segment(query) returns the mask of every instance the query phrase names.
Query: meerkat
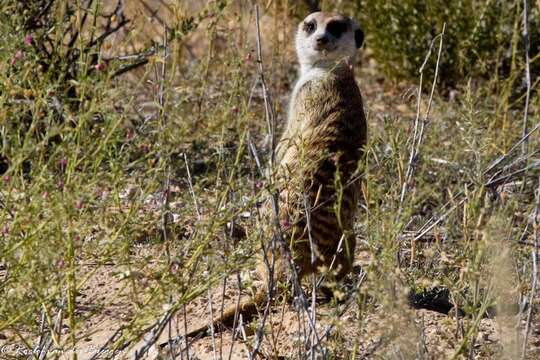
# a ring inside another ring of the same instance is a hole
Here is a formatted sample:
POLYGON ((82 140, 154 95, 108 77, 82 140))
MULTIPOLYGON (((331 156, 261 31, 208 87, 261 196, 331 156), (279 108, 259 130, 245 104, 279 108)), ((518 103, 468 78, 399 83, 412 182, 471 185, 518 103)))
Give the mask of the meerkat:
MULTIPOLYGON (((343 15, 321 12, 309 14, 299 25, 296 35, 296 50, 300 66, 300 76, 294 87, 289 106, 287 124, 276 149, 276 161, 274 176, 279 190, 279 219, 286 247, 270 249, 270 240, 262 251, 273 264, 273 283, 282 283, 290 273, 290 267, 283 249, 291 253, 299 281, 307 274, 323 270, 335 280, 340 280, 352 270, 355 244, 353 225, 360 194, 358 168, 363 156, 363 150, 366 140, 366 124, 361 94, 354 77, 354 64, 357 51, 363 44, 364 34, 355 21, 343 15)), ((253 298, 241 302, 239 307, 232 306, 224 311, 223 315, 213 321, 214 329, 220 325, 231 326, 237 311, 247 317, 254 315, 259 307, 267 300, 269 279, 268 268, 261 258, 258 270, 259 276, 266 284, 266 288, 257 292, 253 298)), ((206 333, 209 325, 204 325, 185 335, 191 337, 206 333)), ((267 205, 265 218, 270 225, 272 215, 271 207, 267 205)))

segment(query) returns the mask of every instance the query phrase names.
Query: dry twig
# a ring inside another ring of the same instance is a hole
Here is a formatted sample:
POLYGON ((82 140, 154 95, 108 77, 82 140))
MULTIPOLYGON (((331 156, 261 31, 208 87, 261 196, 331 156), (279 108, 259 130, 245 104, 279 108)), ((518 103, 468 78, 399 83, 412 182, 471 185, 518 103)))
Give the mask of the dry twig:
POLYGON ((398 213, 401 213, 403 204, 407 190, 415 169, 417 158, 419 154, 420 146, 423 140, 424 130, 429 117, 438 76, 440 60, 442 51, 443 40, 446 27, 446 23, 444 22, 442 32, 433 39, 430 45, 430 47, 422 65, 419 70, 420 75, 420 79, 417 96, 417 111, 414 125, 414 129, 406 174, 402 187, 400 198, 400 207, 398 213), (430 95, 426 112, 420 122, 420 107, 421 103, 424 69, 431 55, 434 44, 437 39, 440 39, 435 72, 430 95))
MULTIPOLYGON (((275 130, 274 119, 264 75, 264 69, 262 59, 259 6, 255 5, 257 45, 257 61, 259 68, 259 73, 260 81, 263 92, 265 108, 265 113, 269 135, 271 140, 271 146, 270 167, 272 168, 274 164, 275 154, 275 130)), ((271 301, 273 294, 273 288, 274 286, 273 279, 275 263, 276 236, 272 236, 271 247, 273 253, 271 265, 268 259, 263 245, 264 261, 268 269, 269 278, 268 281, 268 296, 262 319, 256 331, 255 345, 249 355, 250 360, 257 356, 262 341, 264 325, 269 314, 271 301)), ((272 194, 271 198, 272 202, 272 206, 276 231, 276 235, 281 235, 278 216, 279 212, 277 198, 277 194, 272 194)), ((267 180, 271 183, 273 178, 269 175, 267 180)), ((257 160, 257 165, 261 162, 257 160)))
POLYGON ((522 359, 525 359, 529 334, 531 325, 534 299, 538 280, 538 254, 540 234, 540 223, 539 219, 540 213, 540 176, 538 179, 538 187, 536 197, 537 197, 533 220, 534 236, 533 235, 534 247, 532 250, 532 280, 531 289, 529 299, 529 307, 527 315, 525 333, 523 344, 522 353, 522 359))
MULTIPOLYGON (((525 51, 525 74, 526 92, 525 105, 523 119, 523 129, 522 136, 525 136, 528 132, 528 118, 529 106, 531 87, 530 64, 529 52, 530 44, 529 40, 528 21, 528 16, 529 8, 527 0, 523 0, 524 11, 523 12, 523 36, 525 51)), ((528 139, 523 143, 522 154, 524 156, 526 156, 528 152, 528 139)))
MULTIPOLYGON (((420 151, 420 147, 423 141, 425 127, 428 122, 439 72, 439 67, 442 51, 444 36, 446 28, 446 23, 444 23, 441 33, 432 40, 428 53, 425 58, 423 63, 419 70, 420 76, 417 97, 417 111, 414 126, 414 130, 412 138, 408 164, 400 195, 400 200, 397 214, 398 218, 402 212, 406 194, 414 173, 420 151), (425 115, 420 120, 422 91, 424 73, 424 69, 431 55, 434 44, 437 39, 439 39, 439 47, 437 57, 435 72, 425 115)), ((416 240, 411 241, 411 251, 410 264, 414 263, 416 244, 416 240)))

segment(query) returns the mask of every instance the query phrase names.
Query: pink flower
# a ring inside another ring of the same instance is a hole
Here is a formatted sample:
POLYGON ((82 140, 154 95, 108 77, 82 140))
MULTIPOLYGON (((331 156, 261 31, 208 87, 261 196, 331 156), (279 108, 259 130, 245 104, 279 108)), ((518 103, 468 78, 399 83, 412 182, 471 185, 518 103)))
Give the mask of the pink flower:
POLYGON ((10 61, 11 65, 15 65, 16 62, 24 57, 24 53, 20 50, 18 50, 15 54, 13 58, 10 61))
POLYGON ((6 174, 3 178, 3 180, 6 184, 10 182, 11 180, 11 176, 7 175, 6 174))
POLYGON ((177 273, 179 269, 179 265, 176 263, 172 263, 170 266, 170 270, 171 274, 175 274, 177 273))
POLYGON ((66 170, 65 169, 67 166, 68 160, 65 158, 63 158, 59 160, 59 164, 62 170, 66 170))
POLYGON ((102 71, 105 70, 106 66, 106 64, 101 62, 102 63, 99 63, 95 65, 95 69, 98 71, 102 71))
POLYGON ((291 225, 289 221, 287 220, 289 219, 281 219, 280 224, 283 231, 285 231, 289 229, 290 229, 291 225))
POLYGON ((59 190, 63 190, 65 185, 65 184, 63 180, 59 180, 57 184, 57 186, 59 190))
POLYGON ((143 152, 144 153, 148 153, 150 149, 148 145, 146 144, 142 144, 139 146, 139 150, 143 152))
POLYGON ((80 199, 75 202, 75 207, 77 210, 81 210, 84 204, 83 200, 80 199))
POLYGON ((24 39, 24 43, 29 46, 32 45, 33 41, 34 40, 32 35, 28 34, 29 35, 26 35, 24 39))
POLYGON ((127 140, 132 140, 135 136, 135 132, 133 128, 128 128, 127 131, 127 135, 126 133, 127 140))

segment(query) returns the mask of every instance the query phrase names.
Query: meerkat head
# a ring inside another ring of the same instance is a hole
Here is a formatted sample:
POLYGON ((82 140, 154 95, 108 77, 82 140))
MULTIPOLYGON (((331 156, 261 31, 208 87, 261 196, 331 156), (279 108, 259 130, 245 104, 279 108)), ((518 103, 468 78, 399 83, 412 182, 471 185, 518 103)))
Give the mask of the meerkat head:
POLYGON ((362 46, 364 38, 363 32, 355 21, 345 16, 335 14, 320 12, 316 12, 307 16, 299 25, 296 37, 296 49, 300 64, 303 71, 314 67, 326 69, 330 69, 343 61, 350 65, 352 64, 358 48, 362 46))

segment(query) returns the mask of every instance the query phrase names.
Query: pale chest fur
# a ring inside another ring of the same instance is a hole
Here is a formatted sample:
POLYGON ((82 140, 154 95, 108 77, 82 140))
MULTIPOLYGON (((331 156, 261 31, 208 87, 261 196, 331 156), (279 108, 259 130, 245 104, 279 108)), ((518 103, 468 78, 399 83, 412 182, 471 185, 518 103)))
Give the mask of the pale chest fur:
POLYGON ((324 157, 326 153, 346 152, 354 158, 360 156, 360 148, 364 145, 366 136, 366 128, 360 92, 352 76, 343 77, 318 69, 312 69, 301 77, 294 88, 289 106, 289 110, 287 124, 278 144, 277 155, 278 164, 282 166, 293 163, 297 163, 303 158, 302 154, 311 156, 311 162, 324 157))
POLYGON ((313 68, 302 75, 295 85, 291 97, 288 110, 287 123, 283 134, 280 143, 292 137, 292 136, 300 134, 309 124, 305 116, 306 112, 304 98, 304 96, 298 96, 301 89, 310 81, 316 82, 321 81, 324 77, 328 76, 328 72, 325 70, 317 68, 313 68))

